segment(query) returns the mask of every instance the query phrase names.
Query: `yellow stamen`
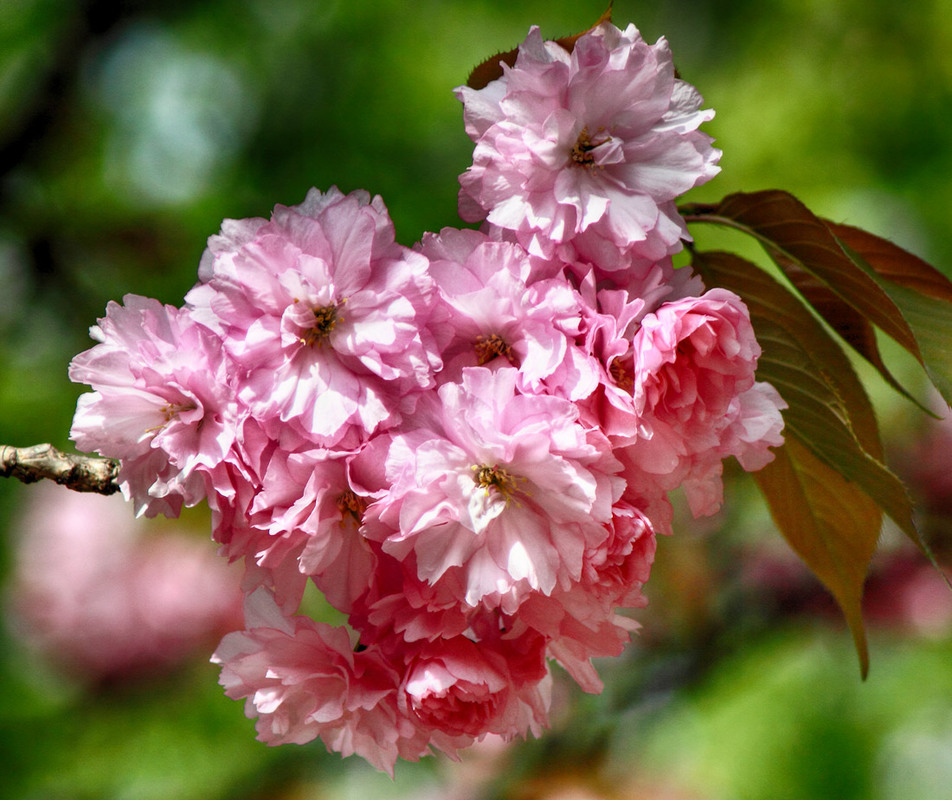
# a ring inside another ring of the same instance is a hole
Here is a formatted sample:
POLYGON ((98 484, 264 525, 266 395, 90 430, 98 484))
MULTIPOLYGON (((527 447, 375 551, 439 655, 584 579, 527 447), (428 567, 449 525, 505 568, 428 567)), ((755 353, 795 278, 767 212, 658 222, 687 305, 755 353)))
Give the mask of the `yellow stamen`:
POLYGON ((628 391, 633 390, 633 378, 626 368, 624 367, 618 359, 614 359, 609 366, 609 372, 612 378, 618 387, 628 391))
POLYGON ((607 137, 600 140, 593 141, 588 132, 587 127, 583 127, 576 143, 573 147, 571 153, 571 160, 577 165, 587 168, 597 167, 594 155, 592 155, 592 151, 599 146, 609 141, 611 137, 607 137))
POLYGON ((498 334, 493 334, 487 337, 481 335, 477 336, 474 344, 474 348, 477 358, 477 365, 483 366, 498 356, 502 356, 511 363, 513 363, 513 355, 511 346, 506 343, 498 334))
POLYGON ((348 514, 355 520, 358 525, 362 522, 362 516, 367 506, 365 499, 358 496, 351 490, 347 490, 341 494, 336 499, 336 504, 341 514, 341 524, 343 525, 348 514))
POLYGON ((194 403, 186 404, 168 403, 159 410, 165 415, 165 423, 153 427, 146 430, 148 434, 162 429, 166 423, 172 421, 180 412, 193 410, 198 407, 194 403))
POLYGON ((321 347, 340 320, 339 307, 344 302, 342 299, 341 303, 312 309, 314 316, 314 321, 312 327, 306 330, 301 337, 301 342, 309 346, 316 344, 321 347))
POLYGON ((525 479, 514 476, 505 469, 496 465, 473 465, 474 479, 477 484, 485 489, 488 494, 491 488, 503 495, 508 502, 517 491, 516 481, 525 479))

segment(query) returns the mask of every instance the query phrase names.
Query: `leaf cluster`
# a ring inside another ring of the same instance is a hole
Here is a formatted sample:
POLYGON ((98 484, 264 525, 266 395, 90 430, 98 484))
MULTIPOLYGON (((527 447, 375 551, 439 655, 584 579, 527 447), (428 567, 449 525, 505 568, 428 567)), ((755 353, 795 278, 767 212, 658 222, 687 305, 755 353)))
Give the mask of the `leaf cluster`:
POLYGON ((946 402, 952 404, 952 366, 946 344, 952 336, 952 282, 926 262, 890 242, 866 231, 819 218, 794 196, 778 189, 749 193, 735 193, 714 204, 688 204, 680 208, 687 222, 716 224, 738 230, 758 240, 789 283, 784 284, 750 261, 728 252, 692 252, 693 267, 708 283, 732 290, 745 300, 762 350, 757 377, 772 384, 785 400, 785 445, 777 450, 775 460, 754 476, 782 535, 839 602, 852 632, 864 678, 869 661, 861 604, 865 576, 880 534, 884 513, 932 559, 915 525, 912 502, 899 478, 885 465, 876 414, 844 348, 867 360, 889 385, 919 405, 886 367, 877 343, 876 328, 908 351, 919 362, 946 402))

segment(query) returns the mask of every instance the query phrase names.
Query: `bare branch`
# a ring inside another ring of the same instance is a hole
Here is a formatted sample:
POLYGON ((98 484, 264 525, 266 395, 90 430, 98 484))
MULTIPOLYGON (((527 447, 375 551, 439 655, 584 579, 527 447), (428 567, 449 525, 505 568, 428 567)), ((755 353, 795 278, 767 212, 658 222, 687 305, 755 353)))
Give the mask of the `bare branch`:
POLYGON ((48 479, 75 491, 110 495, 120 490, 116 479, 119 469, 119 461, 112 459, 63 453, 48 443, 20 448, 0 444, 0 477, 14 477, 25 483, 31 483, 44 479, 48 479))

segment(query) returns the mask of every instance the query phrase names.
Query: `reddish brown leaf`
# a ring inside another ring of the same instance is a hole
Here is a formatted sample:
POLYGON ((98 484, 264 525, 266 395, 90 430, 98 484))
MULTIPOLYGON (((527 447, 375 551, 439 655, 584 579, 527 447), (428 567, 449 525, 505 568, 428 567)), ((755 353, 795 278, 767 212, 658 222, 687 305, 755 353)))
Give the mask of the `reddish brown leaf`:
POLYGON ((826 221, 828 227, 842 244, 863 258, 868 265, 882 278, 936 299, 952 302, 952 282, 947 277, 920 258, 889 241, 864 230, 850 226, 826 221))
POLYGON ((497 53, 482 62, 472 70, 467 80, 466 85, 473 89, 478 90, 483 88, 503 75, 502 63, 510 67, 514 66, 518 53, 518 48, 507 51, 497 53))
POLYGON ((880 532, 882 513, 877 503, 856 484, 845 479, 840 473, 818 458, 795 435, 787 433, 785 446, 778 451, 774 460, 754 476, 768 504, 774 521, 791 546, 831 592, 842 609, 852 633, 860 662, 861 674, 865 678, 868 671, 869 659, 861 606, 863 587, 870 559, 875 550, 880 532))
POLYGON ((751 194, 741 193, 730 195, 716 205, 687 205, 683 210, 688 221, 699 222, 706 221, 734 227, 752 235, 760 241, 781 268, 787 270, 792 263, 809 273, 828 287, 838 297, 871 323, 877 326, 922 362, 917 340, 899 309, 873 277, 857 265, 844 250, 827 225, 791 194, 778 190, 768 190, 751 194))
MULTIPOLYGON (((832 329, 856 352, 870 363, 890 386, 927 413, 932 413, 901 385, 883 361, 873 325, 856 309, 844 301, 827 285, 802 268, 795 261, 786 261, 782 271, 807 302, 832 329)), ((777 253, 775 259, 785 258, 777 253)))

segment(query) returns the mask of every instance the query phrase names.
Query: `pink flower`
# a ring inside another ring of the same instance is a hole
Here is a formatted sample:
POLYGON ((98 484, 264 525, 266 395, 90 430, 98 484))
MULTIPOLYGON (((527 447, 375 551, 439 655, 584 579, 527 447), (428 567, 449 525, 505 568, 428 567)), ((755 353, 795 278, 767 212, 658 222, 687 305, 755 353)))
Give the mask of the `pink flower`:
POLYGON ((583 420, 607 435, 614 445, 624 444, 636 436, 641 422, 639 413, 635 409, 633 395, 632 341, 642 319, 664 302, 679 299, 694 291, 703 292, 703 284, 688 268, 674 269, 669 258, 657 263, 634 265, 624 273, 614 273, 600 280, 598 269, 584 264, 567 265, 578 285, 581 318, 575 343, 553 374, 545 380, 546 391, 577 402, 583 420))
POLYGON ((481 737, 488 733, 497 733, 508 739, 532 732, 537 736, 548 723, 548 673, 544 663, 544 640, 536 635, 534 651, 524 654, 504 640, 493 643, 485 641, 476 642, 461 636, 426 644, 412 657, 404 688, 404 702, 420 724, 453 736, 481 737), (535 680, 523 681, 519 673, 527 667, 518 662, 535 662, 527 668, 535 680))
POLYGON ((623 610, 642 607, 658 532, 669 532, 673 515, 667 493, 681 485, 695 514, 710 513, 720 504, 722 459, 733 454, 747 470, 763 467, 781 438, 783 402, 771 386, 754 380, 760 350, 742 300, 724 289, 705 290, 699 278, 671 261, 689 235, 675 205, 678 196, 715 175, 720 154, 698 127, 713 116, 694 89, 676 77, 666 42, 647 45, 633 25, 622 31, 605 21, 565 49, 531 29, 512 66, 482 90, 459 88, 468 133, 475 143, 473 166, 461 177, 460 214, 483 230, 442 229, 410 250, 395 243, 393 224, 380 197, 312 190, 297 207, 276 206, 270 219, 227 220, 209 242, 184 310, 130 295, 92 330, 100 343, 74 360, 70 376, 94 386, 77 410, 72 434, 80 446, 122 459, 121 486, 145 513, 175 512, 207 495, 221 555, 244 562, 245 628, 226 635, 214 655, 227 696, 243 699, 261 740, 273 745, 321 739, 330 751, 359 755, 391 775, 397 757, 414 760, 436 749, 451 754, 487 735, 526 736, 547 726, 552 658, 588 692, 602 689, 592 659, 619 655, 637 625, 623 610), (348 622, 339 628, 297 613, 310 582, 348 622))
POLYGON ((315 579, 329 601, 338 609, 348 614, 354 601, 367 591, 373 580, 375 557, 368 542, 358 533, 369 498, 354 490, 349 479, 349 459, 347 455, 315 450, 301 453, 284 454, 271 460, 261 491, 255 498, 250 510, 252 524, 262 532, 249 555, 260 566, 270 569, 279 567, 289 558, 296 562, 298 571, 315 579))
POLYGON ((645 430, 624 453, 624 458, 648 474, 655 475, 663 487, 669 490, 683 484, 694 515, 714 513, 721 503, 721 460, 735 454, 746 468, 760 468, 773 457, 766 448, 782 444, 782 399, 770 385, 755 383, 755 369, 760 353, 744 302, 725 289, 712 289, 699 298, 687 298, 662 305, 656 312, 645 317, 633 341, 633 402, 645 430))
POLYGON ((221 682, 230 698, 245 698, 248 717, 257 717, 258 737, 269 744, 304 743, 320 736, 330 749, 346 755, 358 752, 380 769, 392 768, 396 755, 395 711, 386 705, 394 699, 398 676, 383 665, 366 658, 358 659, 346 630, 298 616, 292 619, 282 615, 267 591, 259 588, 246 602, 246 631, 227 634, 211 660, 222 665, 221 682))
POLYGON ((381 550, 379 544, 375 543, 377 559, 377 570, 367 592, 359 599, 350 615, 350 624, 360 632, 361 641, 367 644, 385 642, 389 640, 410 643, 424 640, 451 639, 471 629, 482 609, 475 609, 459 601, 464 587, 461 581, 440 580, 435 586, 419 577, 415 559, 412 553, 400 560, 381 550))
POLYGON ((382 542, 384 551, 402 560, 413 552, 420 578, 433 584, 452 568, 461 568, 464 588, 460 600, 471 606, 484 603, 512 613, 528 592, 548 593, 579 578, 583 551, 606 536, 603 524, 611 520, 611 507, 625 486, 613 473, 619 468, 603 437, 578 425, 576 406, 557 397, 518 394, 515 369, 465 368, 461 384, 446 384, 440 388, 441 431, 422 431, 394 437, 387 460, 387 473, 393 484, 390 494, 369 509, 364 535, 382 542))
POLYGON ((205 657, 220 634, 241 622, 238 575, 226 566, 207 541, 192 539, 183 532, 154 527, 135 517, 120 498, 73 493, 47 483, 32 490, 25 514, 11 529, 19 536, 9 596, 13 619, 20 636, 71 675, 89 680, 108 681, 169 670, 206 646, 205 657))
POLYGON ((589 273, 582 285, 582 292, 584 299, 581 346, 597 376, 593 391, 578 400, 583 418, 595 425, 613 441, 624 441, 636 435, 640 421, 634 407, 631 370, 625 368, 625 358, 629 357, 633 335, 648 310, 646 299, 619 289, 603 289, 596 291, 593 273, 589 273))
POLYGON ((324 195, 313 189, 299 207, 276 206, 271 220, 226 221, 219 236, 211 238, 200 269, 201 282, 186 297, 199 319, 221 335, 227 352, 247 371, 241 398, 274 438, 283 440, 284 449, 295 449, 289 433, 296 430, 299 444, 335 445, 350 435, 349 442, 399 419, 401 398, 433 383, 432 372, 439 366, 426 325, 432 289, 424 257, 394 243, 393 227, 382 201, 359 191, 345 196, 335 188, 324 195))
POLYGON ((503 77, 480 90, 459 87, 456 94, 463 101, 466 130, 476 144, 472 166, 461 176, 460 213, 469 222, 486 218, 492 225, 514 231, 519 241, 533 253, 550 254, 556 245, 573 242, 587 261, 596 258, 607 270, 620 267, 607 261, 602 243, 613 245, 616 251, 655 261, 680 249, 680 240, 689 236, 672 200, 715 175, 720 153, 711 147, 711 139, 696 129, 714 113, 700 110, 702 99, 692 86, 676 78, 667 43, 663 40, 648 46, 633 25, 622 31, 605 22, 578 39, 571 53, 552 41, 543 41, 537 27, 533 27, 520 47, 514 68, 505 68, 503 77))
POLYGON ((346 629, 323 624, 302 616, 288 617, 281 613, 267 589, 258 589, 246 601, 247 630, 226 635, 212 659, 221 666, 220 682, 230 698, 246 700, 246 715, 257 720, 258 739, 269 744, 304 743, 319 737, 329 750, 345 756, 358 754, 377 768, 392 774, 396 758, 415 760, 428 753, 432 744, 453 753, 457 747, 470 743, 471 739, 455 741, 448 734, 423 730, 397 706, 401 673, 375 648, 355 649, 346 629))
POLYGON ((444 312, 439 327, 449 339, 441 351, 445 365, 439 381, 458 380, 463 368, 469 366, 512 366, 518 368, 520 386, 527 391, 539 392, 543 380, 554 372, 565 357, 570 340, 577 334, 579 322, 579 296, 563 276, 536 280, 529 256, 519 245, 492 241, 484 234, 475 231, 446 229, 439 234, 425 236, 419 250, 430 258, 430 271, 440 291, 444 312))
POLYGON ((226 459, 234 442, 238 415, 234 370, 227 360, 216 337, 193 320, 188 312, 142 297, 127 294, 124 307, 110 301, 106 315, 90 332, 101 343, 73 358, 69 372, 72 381, 90 383, 95 391, 80 398, 70 435, 81 450, 121 459, 119 481, 125 496, 135 502, 137 513, 177 515, 183 503, 192 507, 205 496, 204 477, 226 459))
POLYGON ((586 692, 600 692, 602 685, 591 662, 592 657, 618 656, 638 625, 629 618, 615 613, 616 608, 639 608, 648 603, 641 591, 650 574, 655 552, 655 529, 646 514, 625 500, 615 505, 613 521, 606 526, 608 534, 603 542, 584 553, 581 579, 567 590, 559 589, 550 596, 532 595, 519 610, 518 621, 544 636, 548 643, 548 651, 579 684, 586 692))

